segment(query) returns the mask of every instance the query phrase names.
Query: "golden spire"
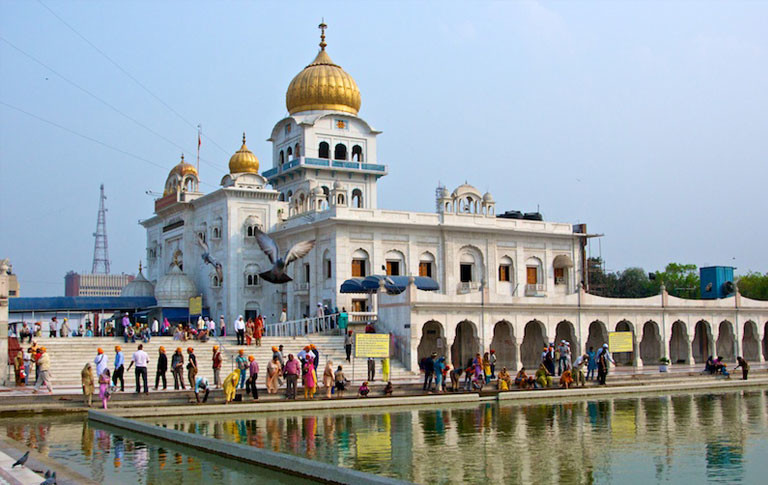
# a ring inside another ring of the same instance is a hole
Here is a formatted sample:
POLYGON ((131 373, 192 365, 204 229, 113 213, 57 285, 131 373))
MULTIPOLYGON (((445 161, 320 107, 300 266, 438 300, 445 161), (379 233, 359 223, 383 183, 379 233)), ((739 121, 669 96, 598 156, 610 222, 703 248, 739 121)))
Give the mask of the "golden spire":
POLYGON ((142 263, 143 262, 139 261, 139 273, 143 272, 142 271, 142 263))
POLYGON ((246 134, 247 133, 243 132, 243 146, 245 146, 246 142, 246 134))
POLYGON ((184 155, 182 152, 181 157, 181 163, 184 163, 184 155))
POLYGON ((323 50, 324 51, 327 44, 325 41, 325 29, 327 28, 327 24, 324 23, 324 19, 321 19, 321 22, 318 27, 321 31, 321 41, 319 45, 320 45, 322 51, 323 50))

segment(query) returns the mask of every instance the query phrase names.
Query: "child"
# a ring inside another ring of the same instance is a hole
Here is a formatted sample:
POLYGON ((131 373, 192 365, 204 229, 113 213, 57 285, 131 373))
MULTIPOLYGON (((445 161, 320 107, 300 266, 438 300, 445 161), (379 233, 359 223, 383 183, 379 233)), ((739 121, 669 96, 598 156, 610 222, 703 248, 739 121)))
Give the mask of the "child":
POLYGON ((111 382, 110 372, 108 368, 99 376, 99 396, 102 401, 103 409, 107 409, 107 403, 109 399, 110 395, 109 385, 111 382))
POLYGON ((393 386, 391 382, 392 381, 388 381, 384 390, 384 395, 388 397, 391 397, 393 392, 393 386))
POLYGON ((368 386, 368 381, 364 381, 360 387, 359 390, 359 396, 364 398, 368 396, 370 390, 368 386))

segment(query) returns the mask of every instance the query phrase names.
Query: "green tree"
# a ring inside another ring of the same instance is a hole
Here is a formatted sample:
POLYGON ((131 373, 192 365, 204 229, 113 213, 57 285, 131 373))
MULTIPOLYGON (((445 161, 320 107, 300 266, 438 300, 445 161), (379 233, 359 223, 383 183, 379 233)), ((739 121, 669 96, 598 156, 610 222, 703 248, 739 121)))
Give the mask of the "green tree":
POLYGON ((743 296, 753 299, 768 300, 768 273, 762 274, 750 271, 745 275, 739 277, 737 281, 739 290, 743 296))
POLYGON ((631 267, 619 272, 614 289, 614 294, 610 296, 626 298, 641 298, 651 296, 658 293, 658 288, 655 287, 643 268, 637 267, 631 267))
POLYGON ((697 299, 701 297, 700 283, 700 279, 697 266, 694 264, 689 264, 669 263, 663 272, 656 272, 651 286, 657 294, 660 289, 660 285, 664 284, 669 294, 675 296, 683 298, 697 299))

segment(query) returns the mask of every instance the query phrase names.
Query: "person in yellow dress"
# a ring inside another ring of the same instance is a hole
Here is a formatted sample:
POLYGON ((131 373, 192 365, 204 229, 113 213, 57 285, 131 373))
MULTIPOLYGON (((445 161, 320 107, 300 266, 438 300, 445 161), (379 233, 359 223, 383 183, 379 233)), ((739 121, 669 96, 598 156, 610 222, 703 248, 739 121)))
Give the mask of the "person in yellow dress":
POLYGON ((81 372, 81 377, 82 389, 84 397, 84 402, 91 408, 92 402, 92 398, 94 391, 94 380, 91 363, 90 362, 85 364, 85 366, 81 372))
POLYGON ((223 383, 223 387, 225 396, 225 404, 227 404, 233 400, 235 396, 238 383, 240 379, 240 369, 235 368, 225 379, 223 383))
POLYGON ((389 357, 382 359, 382 380, 386 382, 390 380, 390 361, 389 357))

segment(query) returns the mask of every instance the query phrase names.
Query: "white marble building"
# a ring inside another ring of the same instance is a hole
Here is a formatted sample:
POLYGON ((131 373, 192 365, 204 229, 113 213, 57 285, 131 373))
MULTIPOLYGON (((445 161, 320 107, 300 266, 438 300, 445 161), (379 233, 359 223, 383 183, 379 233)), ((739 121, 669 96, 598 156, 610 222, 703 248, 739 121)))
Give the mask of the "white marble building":
MULTIPOLYGON (((260 174, 260 163, 244 144, 229 160, 230 173, 221 180, 221 187, 205 195, 199 191, 197 170, 183 160, 170 171, 163 196, 155 201, 155 215, 141 222, 147 231, 147 278, 155 284, 159 306, 176 306, 194 294, 203 294, 204 306, 231 323, 237 315, 264 314, 269 324, 285 305, 289 320, 312 314, 317 302, 354 311, 378 311, 377 296, 339 294, 340 284, 351 277, 381 274, 432 276, 440 285, 439 293, 417 297, 431 302, 427 307, 395 300, 389 310, 380 312, 382 323, 401 339, 400 357, 412 368, 421 352, 417 347, 431 322, 441 322, 435 334, 443 338, 446 353, 462 321, 475 321, 464 333, 467 344, 478 351, 492 344, 495 321, 517 322, 529 308, 537 309, 533 318, 552 327, 542 328, 538 341, 553 340, 558 317, 568 314, 573 342, 586 343, 588 331, 578 316, 583 295, 579 290, 583 272, 585 226, 523 218, 498 218, 493 197, 465 183, 452 191, 438 187, 435 213, 386 210, 377 206, 377 183, 389 170, 377 157, 376 138, 380 133, 358 115, 361 99, 355 80, 328 57, 323 37, 317 57, 293 79, 286 93, 287 117, 277 122, 271 133, 272 167, 260 174), (293 282, 278 286, 260 280, 257 275, 270 267, 254 238, 254 226, 267 231, 283 250, 302 240, 316 239, 316 248, 289 268, 293 282), (202 263, 199 237, 204 239, 213 258, 223 264, 223 281, 219 280, 213 267, 202 263), (171 285, 175 290, 160 295, 157 290, 171 285), (477 318, 490 302, 489 317, 477 318)), ((591 296, 593 305, 637 311, 645 305, 654 316, 657 306, 649 301, 599 302, 591 296)), ((507 345, 519 355, 525 322, 511 325, 507 345)), ((763 340, 763 322, 768 322, 768 303, 756 302, 756 339, 763 340)), ((685 320, 695 321, 693 314, 711 312, 711 308, 693 306, 685 320)), ((668 336, 665 332, 660 337, 659 352, 666 355, 668 336)), ((695 329, 686 327, 689 351, 695 329)), ((520 357, 509 356, 510 366, 520 362, 520 357)))

